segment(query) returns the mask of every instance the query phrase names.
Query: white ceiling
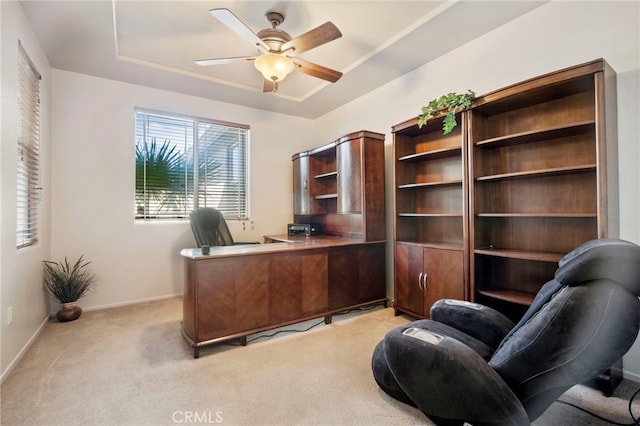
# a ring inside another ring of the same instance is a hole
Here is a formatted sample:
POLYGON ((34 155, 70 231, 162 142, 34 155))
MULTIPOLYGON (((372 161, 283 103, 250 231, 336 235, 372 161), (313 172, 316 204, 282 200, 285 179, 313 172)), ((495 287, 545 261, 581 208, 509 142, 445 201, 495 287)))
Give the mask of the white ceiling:
POLYGON ((23 7, 46 53, 52 67, 147 86, 303 117, 315 118, 356 98, 541 5, 546 1, 406 1, 352 0, 333 1, 315 0, 293 1, 138 1, 126 0, 104 1, 40 1, 22 0, 23 7), (281 82, 277 93, 262 93, 262 76, 249 62, 203 67, 194 64, 193 60, 256 54, 255 48, 209 14, 209 9, 227 7, 255 32, 270 27, 264 16, 266 11, 283 11, 286 21, 279 27, 294 38, 327 21, 333 22, 343 34, 341 38, 301 54, 300 58, 343 72, 344 76, 334 84, 295 71, 281 82))

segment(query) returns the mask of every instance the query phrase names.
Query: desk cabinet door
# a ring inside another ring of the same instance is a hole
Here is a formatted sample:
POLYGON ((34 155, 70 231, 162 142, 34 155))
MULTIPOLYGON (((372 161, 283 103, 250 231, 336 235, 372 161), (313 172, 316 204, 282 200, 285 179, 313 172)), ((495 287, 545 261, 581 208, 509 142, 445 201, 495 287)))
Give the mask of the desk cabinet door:
POLYGON ((269 264, 265 258, 248 256, 217 259, 214 261, 198 262, 197 274, 196 331, 196 340, 204 341, 247 330, 267 325, 269 321, 269 307, 267 302, 269 297, 269 264))
POLYGON ((273 324, 290 321, 326 312, 328 303, 327 276, 327 255, 325 251, 320 253, 288 254, 272 255, 270 262, 270 293, 271 297, 270 304, 270 317, 273 324))
POLYGON ((329 253, 329 310, 333 311, 378 299, 383 299, 386 295, 386 281, 385 248, 384 243, 380 244, 355 247, 334 248, 329 253))

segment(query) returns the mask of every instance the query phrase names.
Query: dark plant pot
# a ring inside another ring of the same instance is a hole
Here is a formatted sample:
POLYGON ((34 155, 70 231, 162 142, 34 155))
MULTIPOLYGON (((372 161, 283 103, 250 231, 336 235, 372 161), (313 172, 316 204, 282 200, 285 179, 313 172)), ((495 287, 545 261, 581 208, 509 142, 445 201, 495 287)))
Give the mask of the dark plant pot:
POLYGON ((75 320, 79 318, 82 312, 82 309, 74 303, 64 303, 61 309, 56 313, 56 317, 59 322, 67 322, 75 320))

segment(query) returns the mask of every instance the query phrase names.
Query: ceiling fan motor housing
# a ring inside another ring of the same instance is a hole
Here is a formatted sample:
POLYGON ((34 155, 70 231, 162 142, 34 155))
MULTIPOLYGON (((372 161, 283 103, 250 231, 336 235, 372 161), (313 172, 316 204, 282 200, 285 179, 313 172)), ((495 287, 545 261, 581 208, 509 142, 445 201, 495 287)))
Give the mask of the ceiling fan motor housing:
POLYGON ((284 31, 276 28, 272 28, 270 29, 264 29, 258 32, 257 35, 269 48, 271 52, 277 53, 281 52, 281 46, 292 39, 290 35, 284 31))

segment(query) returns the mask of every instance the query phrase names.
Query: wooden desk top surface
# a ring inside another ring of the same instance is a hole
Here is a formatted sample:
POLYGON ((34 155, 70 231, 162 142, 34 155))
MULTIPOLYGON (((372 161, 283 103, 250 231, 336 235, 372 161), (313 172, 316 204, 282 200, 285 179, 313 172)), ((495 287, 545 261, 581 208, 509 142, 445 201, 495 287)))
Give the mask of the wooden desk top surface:
POLYGON ((286 235, 269 235, 264 237, 276 242, 261 244, 242 244, 231 246, 216 246, 210 247, 210 255, 203 255, 201 248, 188 248, 181 250, 180 254, 185 258, 196 260, 247 255, 266 254, 291 251, 310 250, 341 246, 384 243, 387 241, 380 241, 366 242, 359 238, 353 238, 337 236, 315 236, 311 237, 299 236, 290 236, 286 235))

